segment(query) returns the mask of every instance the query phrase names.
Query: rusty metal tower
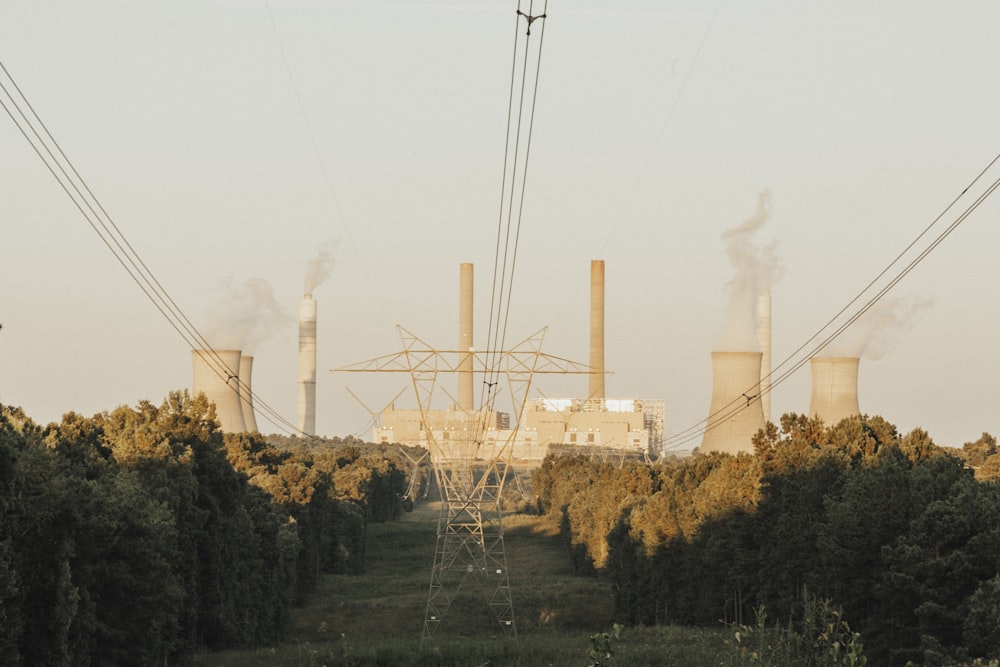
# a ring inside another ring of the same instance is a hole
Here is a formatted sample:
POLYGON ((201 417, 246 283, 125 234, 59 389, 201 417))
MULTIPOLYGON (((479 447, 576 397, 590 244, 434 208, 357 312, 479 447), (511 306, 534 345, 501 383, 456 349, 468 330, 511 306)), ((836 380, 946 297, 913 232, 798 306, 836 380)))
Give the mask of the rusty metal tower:
POLYGON ((405 372, 410 376, 420 413, 419 438, 429 450, 442 501, 422 638, 433 637, 463 585, 472 577, 487 591, 488 606, 503 633, 517 637, 504 540, 501 500, 532 378, 539 373, 591 373, 591 368, 541 353, 545 329, 509 348, 506 343, 532 133, 547 4, 544 0, 538 13, 533 13, 534 3, 518 1, 515 16, 515 37, 507 120, 499 217, 497 230, 488 340, 481 353, 472 346, 472 264, 461 266, 459 350, 436 350, 399 326, 403 351, 337 370, 349 372, 405 372), (431 401, 441 373, 459 373, 458 418, 442 427, 432 422, 431 401), (504 380, 512 402, 513 428, 493 409, 504 380), (473 374, 482 374, 482 397, 475 407, 473 374), (531 40, 532 26, 537 20, 537 40, 531 40))
MULTIPOLYGON (((421 435, 429 450, 441 496, 436 545, 423 628, 423 639, 430 639, 446 616, 452 601, 471 577, 485 591, 488 605, 501 631, 517 636, 505 548, 501 500, 518 433, 517 423, 510 428, 498 428, 497 413, 486 407, 465 412, 464 426, 436 432, 431 404, 441 373, 468 373, 470 366, 485 377, 504 377, 515 415, 522 416, 535 374, 592 374, 589 366, 540 352, 546 328, 507 350, 491 353, 469 350, 440 350, 431 347, 403 327, 398 327, 403 351, 339 368, 335 372, 372 373, 409 373, 424 428, 421 435)), ((499 394, 502 388, 494 383, 485 390, 499 394)))

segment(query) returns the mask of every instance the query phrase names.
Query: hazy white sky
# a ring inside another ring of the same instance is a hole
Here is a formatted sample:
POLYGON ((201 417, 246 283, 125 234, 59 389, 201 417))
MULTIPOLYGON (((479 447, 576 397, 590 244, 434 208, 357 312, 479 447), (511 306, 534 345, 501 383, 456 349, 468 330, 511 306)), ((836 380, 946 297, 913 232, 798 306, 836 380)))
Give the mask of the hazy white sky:
MULTIPOLYGON (((297 336, 295 318, 309 260, 329 250, 331 275, 314 291, 319 305, 318 431, 329 436, 360 432, 371 420, 345 387, 379 408, 407 385, 405 377, 334 375, 325 370, 399 350, 397 322, 441 349, 457 345, 458 265, 476 263, 477 342, 484 342, 501 175, 515 3, 495 0, 439 1, 60 2, 8 0, 0 5, 0 58, 115 220, 181 308, 206 332, 218 319, 224 298, 244 286, 270 286, 274 299, 265 336, 256 346, 254 390, 294 422, 297 336)), ((721 333, 734 271, 721 234, 755 215, 760 192, 770 192, 770 215, 752 239, 761 248, 771 245, 781 273, 773 288, 773 355, 776 363, 794 351, 894 258, 1000 150, 1000 90, 994 81, 1000 6, 995 1, 839 3, 552 0, 548 6, 541 79, 510 332, 518 340, 548 325, 545 352, 585 362, 588 354, 589 261, 606 260, 608 397, 663 398, 669 433, 685 429, 707 416, 711 380, 710 351, 721 333)), ((4 114, 0 118, 0 402, 23 406, 36 421, 56 420, 69 409, 88 414, 191 386, 191 356, 183 341, 126 276, 4 114)), ((859 395, 863 412, 883 415, 905 432, 921 425, 938 443, 958 446, 985 431, 1000 435, 1000 314, 994 294, 1000 282, 1000 201, 990 199, 892 292, 910 312, 909 325, 881 344, 882 358, 861 361, 859 395)), ((809 409, 809 366, 774 390, 772 414, 809 409)), ((585 394, 586 379, 567 378, 540 386, 546 396, 585 394)), ((408 392, 397 404, 415 405, 408 392)))

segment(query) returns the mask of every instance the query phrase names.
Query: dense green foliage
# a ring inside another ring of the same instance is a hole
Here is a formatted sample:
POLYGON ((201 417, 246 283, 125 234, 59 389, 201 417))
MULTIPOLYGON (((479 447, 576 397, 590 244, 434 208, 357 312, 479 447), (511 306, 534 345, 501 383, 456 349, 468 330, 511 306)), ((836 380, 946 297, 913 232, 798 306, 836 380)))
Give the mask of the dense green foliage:
POLYGON ((305 601, 320 573, 362 570, 365 523, 399 516, 405 484, 403 472, 388 458, 364 457, 356 450, 293 453, 275 450, 257 435, 223 436, 216 423, 214 409, 202 396, 174 393, 159 407, 147 402, 86 418, 69 412, 60 423, 40 428, 18 409, 0 406, 0 665, 146 665, 183 662, 199 649, 270 644, 282 638, 292 601, 305 601))
MULTIPOLYGON (((540 510, 561 519, 574 561, 584 571, 588 565, 613 582, 618 620, 631 624, 743 624, 762 605, 779 624, 792 621, 806 591, 835 603, 863 638, 870 665, 948 665, 977 658, 992 659, 1000 657, 1000 486, 977 481, 958 451, 938 448, 921 429, 902 437, 882 418, 852 418, 829 429, 817 420, 786 414, 779 427, 771 424, 755 438, 755 455, 711 455, 653 465, 631 462, 618 466, 577 458, 548 458, 532 478, 540 510)), ((996 443, 986 435, 966 448, 988 460, 996 443)))

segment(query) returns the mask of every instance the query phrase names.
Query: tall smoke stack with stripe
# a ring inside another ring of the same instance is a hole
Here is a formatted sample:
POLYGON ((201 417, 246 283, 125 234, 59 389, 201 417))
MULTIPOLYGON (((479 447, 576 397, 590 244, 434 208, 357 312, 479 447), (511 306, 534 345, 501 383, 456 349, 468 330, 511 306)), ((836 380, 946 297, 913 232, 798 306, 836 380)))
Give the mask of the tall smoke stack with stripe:
POLYGON ((603 402, 606 397, 605 392, 604 340, 605 318, 604 285, 605 269, 604 260, 591 260, 591 297, 590 320, 590 355, 589 359, 590 369, 588 399, 603 402))
POLYGON ((826 425, 833 426, 848 417, 860 414, 858 395, 858 379, 859 357, 815 357, 810 360, 812 376, 812 394, 809 415, 822 418, 826 425))
POLYGON ((473 284, 473 263, 461 263, 460 268, 459 320, 459 335, 458 348, 459 352, 458 373, 458 409, 471 414, 474 410, 473 355, 473 284))
POLYGON ((316 373, 316 357, 317 309, 316 302, 308 292, 301 301, 299 323, 298 380, 298 410, 297 429, 302 433, 309 436, 315 435, 316 373))
POLYGON ((240 395, 240 383, 239 378, 241 354, 240 350, 192 350, 193 374, 192 395, 204 393, 209 401, 215 404, 217 418, 223 432, 238 433, 247 431, 244 419, 243 404, 240 395))

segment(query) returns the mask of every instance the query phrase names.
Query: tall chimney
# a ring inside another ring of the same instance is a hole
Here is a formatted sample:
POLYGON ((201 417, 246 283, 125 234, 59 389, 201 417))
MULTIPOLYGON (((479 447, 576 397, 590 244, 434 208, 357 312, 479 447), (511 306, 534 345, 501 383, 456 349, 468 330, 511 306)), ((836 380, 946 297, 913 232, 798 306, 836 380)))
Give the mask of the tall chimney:
POLYGON ((757 310, 757 337, 762 352, 760 390, 762 409, 765 420, 771 421, 771 396, 770 392, 771 384, 771 295, 769 290, 764 290, 758 295, 757 310))
POLYGON ((460 268, 459 320, 459 332, 458 349, 460 354, 458 366, 458 409, 470 413, 474 410, 473 355, 473 263, 461 263, 460 268))
POLYGON ((828 426, 833 426, 845 418, 860 414, 857 389, 858 379, 859 357, 815 357, 810 360, 812 376, 812 393, 809 414, 814 417, 819 415, 828 426))
POLYGON ((238 433, 246 431, 243 415, 243 408, 239 393, 239 375, 241 352, 236 350, 192 350, 193 374, 192 395, 204 393, 210 402, 215 403, 217 419, 223 432, 238 433))
POLYGON ((300 432, 309 436, 315 435, 316 370, 317 305, 311 294, 305 294, 300 305, 299 335, 298 372, 298 412, 297 427, 300 432))
POLYGON ((702 454, 712 451, 732 453, 753 452, 752 436, 766 425, 759 396, 762 352, 712 352, 713 380, 711 403, 704 436, 701 445, 702 454))
POLYGON ((601 401, 605 400, 604 363, 604 276, 605 272, 603 260, 591 260, 591 297, 590 320, 590 374, 588 399, 601 401))
POLYGON ((252 369, 254 357, 249 355, 241 355, 239 365, 239 393, 245 428, 247 432, 254 433, 258 431, 253 404, 252 391, 252 369))

